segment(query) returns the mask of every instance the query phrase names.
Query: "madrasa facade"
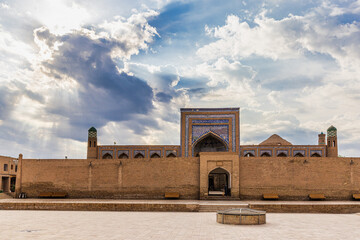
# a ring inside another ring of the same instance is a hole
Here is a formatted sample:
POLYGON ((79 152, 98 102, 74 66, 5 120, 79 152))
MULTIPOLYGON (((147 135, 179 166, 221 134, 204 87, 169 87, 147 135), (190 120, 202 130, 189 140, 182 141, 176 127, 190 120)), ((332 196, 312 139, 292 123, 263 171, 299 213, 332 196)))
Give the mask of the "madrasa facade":
POLYGON ((310 194, 323 194, 328 199, 350 199, 352 194, 360 192, 360 158, 352 158, 338 157, 337 129, 331 125, 327 130, 327 134, 318 133, 318 145, 295 145, 275 134, 257 145, 240 145, 240 108, 182 108, 180 123, 180 145, 100 145, 97 136, 97 131, 93 126, 88 130, 87 159, 27 159, 19 156, 19 168, 16 184, 17 193, 26 192, 29 197, 36 197, 42 192, 66 192, 69 198, 90 197, 94 198, 161 199, 168 195, 184 199, 260 199, 266 194, 274 194, 285 200, 306 200, 310 194))

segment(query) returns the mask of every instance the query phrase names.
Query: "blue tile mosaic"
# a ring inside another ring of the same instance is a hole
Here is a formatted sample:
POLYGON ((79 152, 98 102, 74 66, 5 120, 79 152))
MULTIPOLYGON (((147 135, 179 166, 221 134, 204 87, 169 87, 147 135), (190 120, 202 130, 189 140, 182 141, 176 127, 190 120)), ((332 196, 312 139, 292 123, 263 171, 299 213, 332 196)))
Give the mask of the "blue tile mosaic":
POLYGON ((176 150, 166 150, 166 156, 169 156, 171 153, 175 155, 176 157, 177 155, 176 150))
POLYGON ((311 156, 316 153, 320 155, 321 157, 322 155, 322 151, 320 150, 310 150, 310 156, 311 156))
POLYGON ((257 156, 255 154, 255 150, 244 150, 243 155, 243 156, 247 156, 249 154, 255 156, 257 156))
POLYGON ((229 120, 227 119, 205 119, 203 120, 196 119, 192 120, 192 123, 229 123, 229 120))
POLYGON ((229 143, 229 126, 227 125, 193 125, 192 128, 192 144, 200 138, 210 132, 213 132, 227 143, 229 143))
POLYGON ((161 150, 150 150, 150 157, 154 154, 156 153, 157 154, 161 157, 161 150))
POLYGON ((145 159, 146 155, 145 154, 145 150, 134 150, 133 155, 134 158, 138 153, 141 153, 145 159))
POLYGON ((299 154, 303 154, 301 155, 305 156, 306 152, 305 150, 294 150, 293 152, 293 156, 294 156, 299 153, 299 154))
POLYGON ((102 150, 101 154, 102 152, 102 156, 103 156, 108 153, 109 154, 112 156, 113 156, 113 151, 111 150, 102 150))
POLYGON ((261 157, 264 153, 268 153, 271 157, 272 155, 272 151, 270 150, 260 150, 260 155, 261 157))
MULTIPOLYGON (((236 123, 235 114, 223 114, 215 115, 217 114, 209 115, 203 114, 205 115, 195 115, 197 116, 191 115, 186 115, 185 118, 185 144, 184 142, 185 148, 185 156, 188 157, 189 155, 189 122, 191 118, 231 118, 232 120, 232 140, 231 138, 232 144, 232 151, 235 152, 236 150, 236 123)), ((181 144, 182 146, 182 141, 181 144)))
POLYGON ((129 150, 118 150, 118 155, 117 153, 118 157, 123 154, 126 154, 129 158, 129 150))
POLYGON ((288 155, 288 150, 277 150, 276 153, 277 156, 282 153, 286 155, 287 157, 288 155))

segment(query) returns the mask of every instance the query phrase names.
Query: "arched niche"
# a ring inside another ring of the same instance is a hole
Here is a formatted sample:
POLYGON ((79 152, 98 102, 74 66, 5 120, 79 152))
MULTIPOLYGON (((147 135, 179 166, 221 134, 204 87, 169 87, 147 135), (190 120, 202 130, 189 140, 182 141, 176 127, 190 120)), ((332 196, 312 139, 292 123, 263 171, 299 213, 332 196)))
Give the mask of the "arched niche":
POLYGON ((160 155, 158 153, 154 153, 149 157, 152 158, 160 158, 160 155))
POLYGON ((119 159, 128 159, 129 158, 127 154, 125 153, 123 153, 119 155, 119 159))
POLYGON ((218 136, 210 132, 196 141, 193 146, 193 156, 197 156, 200 152, 227 152, 228 150, 228 146, 226 142, 218 136))
POLYGON ((105 159, 111 159, 114 157, 109 153, 105 153, 102 158, 105 159))
POLYGON ((287 157, 287 154, 283 152, 282 152, 278 154, 277 157, 287 157))
POLYGON ((144 155, 142 153, 138 153, 133 157, 136 158, 144 158, 144 155))
POLYGON ((169 153, 167 156, 167 158, 175 158, 177 156, 173 153, 169 153))

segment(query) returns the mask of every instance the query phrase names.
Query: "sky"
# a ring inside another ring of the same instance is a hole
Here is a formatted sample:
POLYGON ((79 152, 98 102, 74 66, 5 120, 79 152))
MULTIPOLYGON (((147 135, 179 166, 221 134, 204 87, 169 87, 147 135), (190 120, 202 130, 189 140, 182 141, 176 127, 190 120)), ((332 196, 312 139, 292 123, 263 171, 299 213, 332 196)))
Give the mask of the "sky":
POLYGON ((17 157, 20 152, 27 158, 86 158, 87 130, 93 125, 98 131, 99 144, 180 144, 180 108, 239 107, 241 111, 240 121, 241 145, 259 143, 273 134, 277 134, 294 144, 317 144, 318 134, 334 124, 338 131, 339 155, 360 157, 360 0, 319 1, 315 0, 220 1, 210 0, 179 1, 165 0, 102 0, 56 0, 0 0, 0 155, 17 157))

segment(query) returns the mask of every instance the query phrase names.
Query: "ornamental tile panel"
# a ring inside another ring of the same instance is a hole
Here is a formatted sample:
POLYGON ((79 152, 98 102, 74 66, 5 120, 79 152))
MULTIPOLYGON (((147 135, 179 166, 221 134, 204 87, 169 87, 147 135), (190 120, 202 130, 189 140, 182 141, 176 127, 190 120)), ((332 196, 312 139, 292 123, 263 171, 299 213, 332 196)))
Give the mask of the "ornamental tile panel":
POLYGON ((229 143, 229 126, 227 125, 193 125, 192 130, 192 144, 200 138, 210 132, 213 132, 227 143, 229 143))

